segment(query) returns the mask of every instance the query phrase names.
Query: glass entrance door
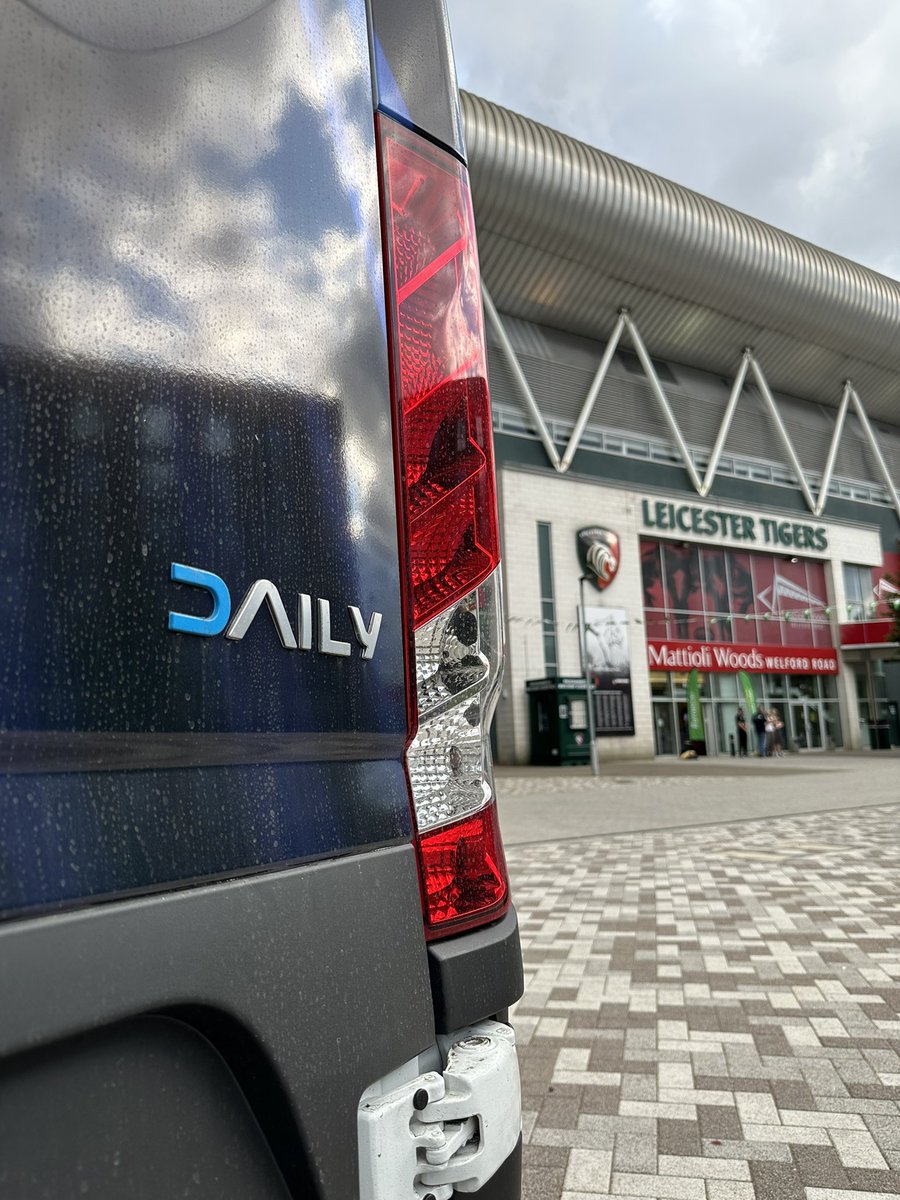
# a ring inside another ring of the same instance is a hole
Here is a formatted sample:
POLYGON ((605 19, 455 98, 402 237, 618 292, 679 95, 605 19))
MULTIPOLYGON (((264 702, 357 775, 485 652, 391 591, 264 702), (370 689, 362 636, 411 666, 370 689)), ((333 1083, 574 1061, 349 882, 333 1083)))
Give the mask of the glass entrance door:
POLYGON ((737 753, 736 705, 717 702, 714 706, 715 754, 737 753))
POLYGON ((822 719, 821 706, 817 703, 808 702, 804 705, 807 735, 807 749, 816 750, 823 748, 823 735, 824 723, 822 719))
POLYGON ((655 732, 655 751, 657 755, 673 755, 680 752, 680 746, 676 752, 676 740, 673 727, 673 708, 671 702, 654 702, 653 709, 655 732))
POLYGON ((820 704, 815 701, 793 701, 790 706, 791 734, 794 746, 801 750, 819 750, 823 748, 823 739, 824 723, 820 704))
POLYGON ((721 737, 720 724, 716 719, 716 710, 723 706, 705 700, 702 704, 702 710, 706 740, 706 749, 708 757, 727 753, 727 741, 721 737))

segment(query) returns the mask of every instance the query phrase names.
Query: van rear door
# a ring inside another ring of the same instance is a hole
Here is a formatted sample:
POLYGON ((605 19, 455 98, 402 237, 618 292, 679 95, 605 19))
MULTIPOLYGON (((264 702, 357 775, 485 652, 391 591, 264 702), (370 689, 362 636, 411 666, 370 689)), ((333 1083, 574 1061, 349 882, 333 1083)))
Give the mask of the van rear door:
POLYGON ((0 769, 0 1056, 1 1191, 8 1196, 258 1196, 315 1186, 322 1197, 355 1193, 356 1106, 364 1088, 435 1040, 403 751, 408 725, 369 35, 363 0, 129 4, 9 0, 0 19, 0 214, 0 381, 3 524, 0 536, 0 769))

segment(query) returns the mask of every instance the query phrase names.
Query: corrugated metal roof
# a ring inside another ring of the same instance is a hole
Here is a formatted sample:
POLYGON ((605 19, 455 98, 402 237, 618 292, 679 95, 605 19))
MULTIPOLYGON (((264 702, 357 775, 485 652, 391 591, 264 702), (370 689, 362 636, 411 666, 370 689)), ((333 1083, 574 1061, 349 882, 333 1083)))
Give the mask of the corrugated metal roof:
POLYGON ((751 344, 773 389, 837 408, 844 378, 851 378, 870 416, 900 426, 900 283, 478 97, 463 92, 462 105, 483 275, 498 309, 517 318, 599 340, 610 336, 619 306, 628 305, 652 355, 733 376, 743 347, 751 344))

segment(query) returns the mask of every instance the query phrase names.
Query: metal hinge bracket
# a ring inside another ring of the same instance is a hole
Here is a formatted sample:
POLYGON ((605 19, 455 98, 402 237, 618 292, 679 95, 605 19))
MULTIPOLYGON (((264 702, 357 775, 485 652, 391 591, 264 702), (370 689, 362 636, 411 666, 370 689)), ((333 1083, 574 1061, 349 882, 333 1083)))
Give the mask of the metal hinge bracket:
POLYGON ((521 1131, 521 1101, 514 1033, 508 1025, 487 1020, 453 1034, 444 1071, 419 1074, 388 1090, 376 1084, 363 1095, 359 1108, 360 1200, 450 1200, 454 1193, 474 1192, 484 1185, 514 1150, 521 1131))

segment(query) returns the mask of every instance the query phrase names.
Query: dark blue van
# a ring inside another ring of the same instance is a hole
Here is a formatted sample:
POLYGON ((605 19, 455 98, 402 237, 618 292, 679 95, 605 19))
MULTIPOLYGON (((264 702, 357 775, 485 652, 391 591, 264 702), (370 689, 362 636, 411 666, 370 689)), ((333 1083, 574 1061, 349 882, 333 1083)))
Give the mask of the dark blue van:
POLYGON ((498 825, 488 735, 503 662, 497 516, 478 266, 452 55, 443 0, 7 0, 0 15, 0 649, 0 1194, 4 1199, 317 1197, 323 1200, 447 1200, 455 1192, 512 1200, 520 1194, 520 1099, 514 1040, 505 1012, 522 991, 521 955, 498 825))

